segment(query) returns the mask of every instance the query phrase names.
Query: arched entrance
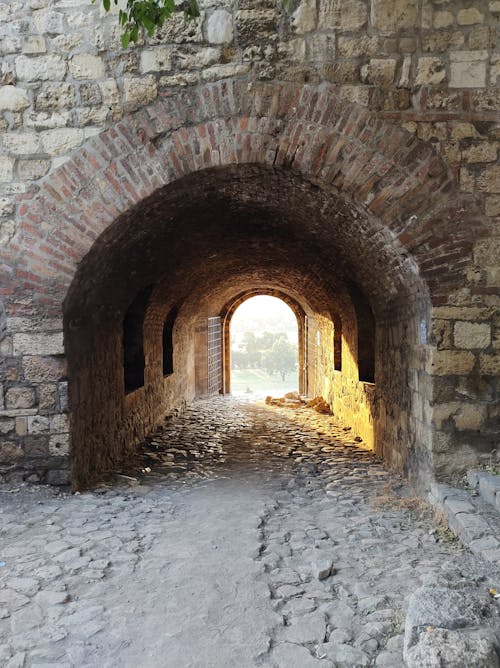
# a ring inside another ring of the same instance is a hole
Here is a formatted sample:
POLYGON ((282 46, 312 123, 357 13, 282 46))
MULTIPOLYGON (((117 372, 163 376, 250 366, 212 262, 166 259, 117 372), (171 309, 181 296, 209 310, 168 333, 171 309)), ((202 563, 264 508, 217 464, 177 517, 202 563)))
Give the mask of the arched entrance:
POLYGON ((305 343, 306 319, 306 315, 304 310, 298 302, 281 291, 269 288, 267 289, 250 289, 244 293, 237 296, 231 304, 226 305, 221 313, 221 318, 223 337, 223 365, 224 370, 223 381, 223 387, 224 393, 231 393, 231 321, 238 308, 249 299, 258 296, 269 296, 276 297, 289 306, 295 316, 297 324, 298 352, 298 389, 300 393, 307 394, 307 366, 306 359, 307 353, 305 343))
POLYGON ((122 459, 165 413, 195 397, 197 338, 204 339, 207 317, 216 317, 235 294, 269 285, 310 304, 316 315, 317 344, 336 335, 325 320, 342 319, 342 369, 337 369, 333 346, 318 346, 324 353, 314 370, 316 386, 340 414, 349 414, 362 399, 373 413, 376 448, 391 465, 423 481, 458 470, 491 446, 485 408, 482 436, 459 430, 450 416, 437 420, 455 402, 466 411, 484 398, 457 392, 469 373, 489 375, 480 351, 458 336, 439 337, 440 320, 453 332, 470 295, 469 275, 473 243, 483 231, 480 213, 458 191, 452 175, 430 146, 337 96, 335 88, 275 82, 264 84, 237 80, 191 88, 177 98, 164 98, 95 138, 19 202, 19 233, 1 259, 9 269, 4 290, 6 311, 41 327, 37 332, 13 330, 13 354, 21 366, 34 350, 48 367, 62 354, 67 354, 70 391, 71 446, 62 395, 55 398, 54 431, 43 431, 27 439, 17 465, 41 472, 64 470, 71 455, 75 485, 84 484, 100 471, 122 459), (140 344, 133 357, 143 369, 128 393, 124 377, 124 320, 130 312, 135 320, 133 341, 140 344), (173 372, 163 374, 163 331, 173 308, 177 315, 171 327, 173 372), (374 378, 368 364, 360 379, 360 356, 374 355, 375 394, 362 381, 374 378), (33 255, 18 252, 27 245, 37 250, 33 255), (447 220, 453 221, 453 234, 448 234, 447 220), (59 324, 64 317, 64 346, 59 324), (361 347, 370 331, 370 346, 361 347))

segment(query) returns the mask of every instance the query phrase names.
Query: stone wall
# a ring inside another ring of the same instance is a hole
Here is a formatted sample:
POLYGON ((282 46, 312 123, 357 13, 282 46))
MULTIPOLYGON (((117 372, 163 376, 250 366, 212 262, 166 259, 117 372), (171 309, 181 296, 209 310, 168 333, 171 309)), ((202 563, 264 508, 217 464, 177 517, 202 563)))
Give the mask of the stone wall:
MULTIPOLYGON (((101 376, 109 404, 120 405, 109 428, 118 442, 123 436, 116 424, 125 424, 129 446, 169 408, 191 398, 195 368, 187 362, 180 382, 165 380, 165 394, 160 408, 156 374, 137 402, 121 397, 116 379, 121 375, 118 323, 137 290, 145 256, 153 258, 155 241, 128 227, 132 214, 146 230, 147 216, 134 209, 157 189, 204 168, 259 163, 281 171, 265 195, 272 228, 276 209, 306 221, 314 243, 308 261, 323 253, 317 275, 328 277, 333 265, 352 266, 343 279, 355 280, 369 299, 377 321, 376 398, 355 382, 345 355, 340 382, 326 351, 323 370, 351 406, 361 404, 359 424, 376 414, 375 438, 387 459, 403 471, 412 463, 444 477, 486 455, 498 440, 496 378, 499 368, 498 274, 500 197, 499 132, 498 124, 500 59, 498 43, 500 8, 498 1, 328 0, 295 2, 284 12, 273 2, 204 2, 200 20, 186 24, 180 15, 166 25, 162 35, 122 51, 116 15, 103 16, 98 5, 74 0, 33 0, 0 4, 0 48, 3 54, 0 93, 0 300, 2 371, 0 382, 2 459, 23 466, 34 458, 64 468, 69 446, 66 353, 70 336, 62 337, 63 303, 77 268, 98 239, 105 250, 75 302, 97 327, 88 337, 88 360, 105 340, 115 355, 88 365, 88 389, 101 376), (127 242, 110 228, 118 219, 148 251, 127 262, 127 242), (107 247, 123 242, 122 259, 111 262, 107 247), (427 302, 411 292, 416 284, 428 287, 427 302), (120 270, 131 275, 127 293, 117 278, 120 270), (106 293, 105 275, 118 286, 106 293), (287 169, 304 180, 287 182, 287 169), (317 188, 309 201, 305 180, 317 188), (102 301, 86 299, 93 289, 102 301)), ((290 252, 289 261, 301 263, 300 252, 290 252)), ((279 235, 274 266, 282 260, 279 235)), ((242 186, 241 197, 247 204, 253 199, 242 186)), ((288 226, 297 237, 300 222, 288 226)), ((206 187, 208 201, 218 191, 206 187)), ((241 196, 229 191, 228 202, 241 196)), ((169 194, 168 206, 178 207, 169 194)))
MULTIPOLYGON (((383 384, 387 374, 385 368, 380 368, 377 377, 378 388, 374 383, 367 383, 360 380, 359 369, 358 324, 353 304, 350 309, 346 309, 342 315, 341 362, 342 370, 335 370, 334 359, 334 325, 331 317, 320 314, 309 320, 309 357, 310 361, 309 384, 309 393, 315 396, 322 396, 328 402, 337 421, 352 432, 352 436, 361 438, 366 447, 373 449, 377 447, 374 427, 378 416, 376 397, 380 395, 380 384, 383 384)), ((390 433, 384 433, 382 439, 391 444, 387 450, 399 449, 390 438, 390 433)), ((394 401, 391 397, 387 403, 394 406, 394 401)))
MULTIPOLYGON (((186 23, 181 13, 167 24, 160 35, 139 46, 121 50, 116 11, 107 16, 97 3, 62 0, 14 1, 0 4, 0 48, 2 55, 2 85, 0 89, 0 127, 3 133, 0 166, 2 239, 14 234, 13 197, 66 160, 68 155, 92 136, 164 94, 193 84, 247 75, 258 80, 285 80, 314 83, 325 81, 335 84, 342 96, 392 119, 423 140, 434 143, 460 178, 462 189, 483 196, 486 214, 499 215, 498 130, 496 126, 499 101, 500 58, 498 43, 500 8, 497 0, 462 1, 372 0, 308 0, 292 3, 290 11, 283 11, 271 0, 256 2, 203 1, 201 19, 186 23)), ((492 281, 491 270, 485 281, 492 281)))

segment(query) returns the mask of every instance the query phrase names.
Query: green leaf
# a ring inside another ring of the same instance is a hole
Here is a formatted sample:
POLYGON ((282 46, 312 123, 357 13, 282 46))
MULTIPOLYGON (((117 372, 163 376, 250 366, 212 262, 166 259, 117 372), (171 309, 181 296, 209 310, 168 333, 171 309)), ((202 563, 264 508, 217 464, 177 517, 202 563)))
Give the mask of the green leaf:
POLYGON ((127 31, 122 35, 121 42, 123 48, 127 48, 130 42, 130 33, 127 31))
POLYGON ((192 18, 197 18, 200 16, 200 12, 197 0, 187 0, 187 7, 185 11, 185 13, 189 18, 194 19, 192 18))
POLYGON ((155 27, 156 27, 154 22, 150 20, 146 15, 142 19, 143 26, 145 27, 150 37, 154 34, 155 27))

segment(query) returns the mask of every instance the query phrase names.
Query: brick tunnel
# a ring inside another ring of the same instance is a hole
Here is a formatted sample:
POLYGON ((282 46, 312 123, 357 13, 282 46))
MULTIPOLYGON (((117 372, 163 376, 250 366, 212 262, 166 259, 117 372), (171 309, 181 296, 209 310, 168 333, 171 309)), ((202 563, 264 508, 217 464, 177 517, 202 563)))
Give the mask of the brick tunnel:
MULTIPOLYGON (((301 391, 324 396, 341 422, 348 424, 393 467, 425 486, 431 478, 453 475, 491 448, 493 439, 482 397, 469 385, 492 382, 487 371, 481 375, 478 350, 458 340, 443 345, 440 330, 444 317, 452 326, 457 295, 467 284, 473 243, 484 231, 480 212, 457 189, 453 175, 428 144, 375 117, 367 110, 338 98, 332 87, 289 84, 253 84, 237 81, 206 85, 173 98, 166 97, 91 140, 68 161, 46 179, 39 192, 25 196, 19 211, 22 223, 18 248, 30 242, 38 253, 7 256, 12 269, 5 295, 7 312, 39 321, 64 318, 64 342, 55 324, 40 346, 40 355, 47 366, 66 356, 70 399, 68 432, 27 437, 15 465, 50 480, 63 479, 70 464, 73 486, 82 487, 132 454, 135 447, 168 413, 200 396, 228 391, 225 327, 233 308, 250 294, 276 294, 293 306, 301 333, 301 391), (485 415, 482 431, 461 429, 439 411, 459 394, 463 411, 480 409, 485 415)), ((34 333, 14 334, 14 354, 20 358, 39 341, 34 333)))
MULTIPOLYGON (((386 294, 396 294, 404 284, 403 277, 384 277, 383 281, 364 275, 362 264, 353 259, 345 229, 355 224, 354 213, 331 194, 322 194, 299 178, 280 170, 254 165, 222 169, 209 169, 183 179, 144 200, 95 243, 79 267, 65 303, 66 342, 70 377, 76 410, 73 414, 73 439, 85 447, 76 448, 73 462, 76 479, 86 480, 93 470, 107 468, 122 456, 121 443, 133 443, 148 433, 164 414, 166 407, 181 406, 195 397, 229 391, 227 345, 223 346, 224 331, 236 306, 250 294, 276 294, 291 304, 300 324, 303 376, 300 391, 313 396, 324 393, 332 403, 337 416, 352 424, 367 443, 374 444, 373 421, 375 408, 374 375, 375 324, 371 303, 378 306, 381 319, 386 294), (139 238, 131 228, 140 229, 139 238), (338 235, 330 234, 335 225, 338 235)), ((376 257, 367 241, 360 239, 359 258, 376 257)), ((384 388, 383 369, 378 375, 384 388)), ((417 296, 419 287, 410 285, 417 296)))

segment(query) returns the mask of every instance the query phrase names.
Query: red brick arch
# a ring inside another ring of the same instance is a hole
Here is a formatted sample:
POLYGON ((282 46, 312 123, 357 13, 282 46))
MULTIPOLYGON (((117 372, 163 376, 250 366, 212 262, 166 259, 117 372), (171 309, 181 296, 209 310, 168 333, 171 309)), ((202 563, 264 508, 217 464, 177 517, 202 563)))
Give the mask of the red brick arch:
POLYGON ((159 188, 200 170, 252 162, 293 171, 322 188, 332 188, 389 231, 391 237, 413 256, 429 286, 435 304, 445 303, 448 295, 464 281, 461 269, 470 257, 472 242, 482 231, 481 219, 466 206, 445 164, 429 145, 420 141, 402 129, 379 118, 365 109, 342 99, 331 85, 312 86, 278 82, 261 83, 238 80, 209 84, 163 98, 93 138, 28 193, 19 197, 17 212, 17 233, 10 245, 0 251, 4 278, 3 292, 8 312, 39 310, 57 316, 77 266, 99 236, 117 219, 159 188))

